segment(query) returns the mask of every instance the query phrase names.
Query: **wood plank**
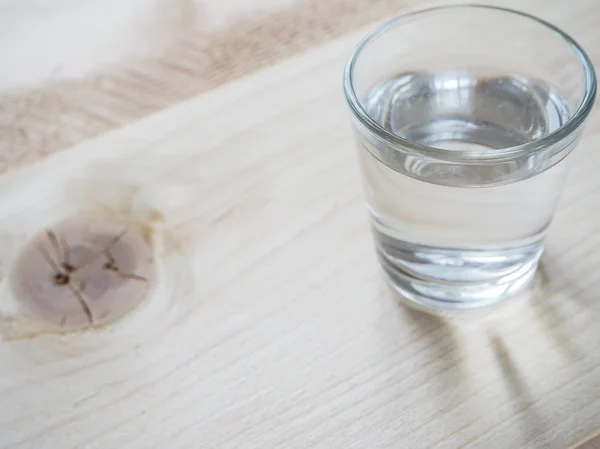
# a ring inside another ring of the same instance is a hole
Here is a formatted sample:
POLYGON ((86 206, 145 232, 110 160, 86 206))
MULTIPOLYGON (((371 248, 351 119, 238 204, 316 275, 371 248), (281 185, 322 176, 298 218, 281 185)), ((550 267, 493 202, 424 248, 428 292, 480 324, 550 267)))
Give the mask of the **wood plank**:
MULTIPOLYGON (((494 315, 442 320, 399 307, 380 275, 372 249, 351 136, 339 79, 346 55, 365 30, 360 30, 281 64, 226 85, 122 129, 85 142, 0 177, 0 269, 3 287, 0 302, 0 448, 192 447, 381 448, 567 448, 585 441, 589 449, 600 427, 600 355, 594 350, 600 337, 598 322, 600 218, 598 214, 600 119, 594 114, 574 159, 573 173, 550 235, 539 278, 530 291, 494 315), (6 288, 10 257, 35 232, 58 219, 83 210, 142 222, 167 237, 159 259, 163 267, 163 290, 122 321, 105 328, 70 335, 44 332, 27 322, 6 288)), ((571 2, 546 12, 579 38, 598 62, 597 23, 593 2, 571 2)))
POLYGON ((143 448, 158 447, 275 447, 298 448, 366 447, 565 448, 596 433, 600 420, 600 353, 593 351, 600 338, 598 315, 600 218, 597 208, 600 125, 596 113, 580 146, 569 186, 552 230, 538 283, 526 295, 490 317, 442 320, 401 308, 379 274, 369 235, 356 163, 340 83, 341 66, 362 30, 272 68, 247 77, 123 129, 53 155, 18 172, 0 178, 1 231, 4 254, 11 254, 31 233, 65 215, 84 209, 126 216, 162 230, 168 239, 159 259, 163 265, 164 290, 114 326, 79 334, 57 335, 25 328, 17 307, 8 308, 9 293, 4 289, 0 350, 0 448, 111 447, 143 448), (152 221, 156 210, 162 214, 163 222, 152 221))

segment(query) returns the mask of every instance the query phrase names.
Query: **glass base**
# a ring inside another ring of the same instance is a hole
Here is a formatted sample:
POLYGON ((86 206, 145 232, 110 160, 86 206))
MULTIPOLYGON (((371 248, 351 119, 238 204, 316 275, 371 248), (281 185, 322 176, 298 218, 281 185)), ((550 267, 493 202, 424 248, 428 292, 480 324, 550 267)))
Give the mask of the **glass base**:
MULTIPOLYGON (((496 304, 516 295, 526 288, 534 278, 542 250, 541 241, 536 244, 499 251, 460 251, 451 257, 448 250, 442 250, 429 247, 418 247, 395 240, 393 250, 388 246, 383 246, 380 235, 378 251, 380 262, 393 289, 400 295, 418 308, 434 312, 448 312, 478 309, 496 304), (405 252, 407 244, 410 248, 410 256, 405 252), (403 251, 399 248, 404 245, 403 251)), ((389 236, 383 239, 389 243, 389 236)))

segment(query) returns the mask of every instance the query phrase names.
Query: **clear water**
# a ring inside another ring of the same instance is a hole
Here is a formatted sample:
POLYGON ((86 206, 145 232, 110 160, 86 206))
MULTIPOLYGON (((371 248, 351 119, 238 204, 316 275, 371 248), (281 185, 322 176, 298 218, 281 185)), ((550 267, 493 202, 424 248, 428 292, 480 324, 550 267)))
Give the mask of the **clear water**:
MULTIPOLYGON (((542 250, 542 239, 552 216, 566 176, 566 163, 559 163, 535 176, 499 185, 491 182, 496 173, 493 166, 462 172, 460 167, 427 169, 427 161, 407 157, 405 170, 394 170, 380 161, 363 145, 360 149, 368 202, 373 219, 373 226, 382 264, 396 287, 405 296, 425 305, 447 308, 460 308, 491 303, 515 293, 524 287, 533 276, 542 250)), ((518 145, 538 139, 560 127, 569 117, 568 104, 557 92, 538 82, 517 77, 479 77, 465 73, 426 74, 410 73, 390 79, 371 90, 364 101, 367 113, 381 125, 398 136, 449 151, 472 149, 490 151, 518 145)))

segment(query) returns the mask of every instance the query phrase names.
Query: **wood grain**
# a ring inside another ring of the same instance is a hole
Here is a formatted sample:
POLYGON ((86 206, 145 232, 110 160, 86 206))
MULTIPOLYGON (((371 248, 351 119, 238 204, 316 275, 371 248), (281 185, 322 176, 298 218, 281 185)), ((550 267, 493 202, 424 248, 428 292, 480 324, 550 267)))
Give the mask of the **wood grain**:
MULTIPOLYGON (((366 28, 349 34, 268 69, 244 77, 126 127, 52 154, 0 178, 0 239, 3 285, 0 307, 0 448, 327 448, 568 448, 592 440, 600 428, 600 329, 598 323, 600 217, 598 213, 600 121, 595 113, 573 161, 573 172, 551 232, 537 282, 531 290, 491 316, 439 319, 400 307, 380 275, 372 247, 340 81, 344 59, 366 28), (6 274, 9 256, 32 232, 79 208, 110 210, 144 221, 160 210, 166 245, 160 255, 166 287, 133 314, 110 327, 73 334, 55 334, 25 327, 18 310, 7 308, 6 274)), ((581 1, 548 9, 545 15, 572 31, 598 62, 598 22, 594 3, 581 1)))
MULTIPOLYGON (((407 0, 256 0, 240 3, 236 0, 123 0, 109 5, 99 0, 83 0, 75 8, 73 0, 56 0, 49 6, 42 0, 11 1, 0 0, 0 22, 3 32, 0 49, 0 62, 7 68, 0 76, 0 173, 26 165, 55 152, 126 124, 261 69, 367 24, 430 5, 445 4, 448 0, 415 1, 407 0), (41 50, 54 44, 56 51, 41 50)), ((599 25, 594 3, 588 0, 576 0, 568 4, 538 0, 485 0, 480 2, 518 8, 541 16, 564 28, 594 51, 596 46, 592 30, 599 25)))
POLYGON ((600 447, 600 435, 595 435, 597 436, 592 437, 577 445, 574 449, 596 449, 600 447))
POLYGON ((338 36, 356 27, 395 13, 405 5, 405 0, 297 0, 281 9, 280 2, 253 0, 242 7, 238 1, 160 0, 151 1, 123 0, 120 7, 104 7, 104 1, 84 0, 74 14, 72 1, 63 0, 53 5, 55 20, 32 20, 32 27, 45 25, 37 40, 38 48, 43 48, 48 37, 64 36, 56 40, 62 45, 56 53, 38 52, 23 36, 36 31, 31 29, 10 33, 13 22, 49 13, 31 0, 20 5, 4 0, 6 11, 3 17, 8 32, 4 65, 11 67, 0 79, 0 172, 25 165, 54 152, 135 120, 272 64, 338 36), (82 38, 89 48, 99 47, 100 53, 85 66, 78 62, 83 58, 90 59, 85 45, 68 45, 82 38), (78 21, 91 24, 107 22, 102 30, 91 27, 82 37, 80 27, 68 24, 78 21), (24 58, 9 57, 18 51, 26 53, 24 58), (134 30, 124 35, 121 30, 125 25, 134 30))

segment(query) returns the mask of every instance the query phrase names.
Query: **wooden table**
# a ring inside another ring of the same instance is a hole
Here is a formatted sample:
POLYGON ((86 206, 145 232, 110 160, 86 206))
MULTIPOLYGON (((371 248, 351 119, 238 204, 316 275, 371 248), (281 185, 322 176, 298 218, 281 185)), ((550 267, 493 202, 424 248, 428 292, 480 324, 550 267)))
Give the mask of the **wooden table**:
MULTIPOLYGON (((208 2, 127 1, 108 5, 101 1, 44 3, 0 1, 5 64, 0 82, 0 147, 4 156, 0 181, 0 268, 3 282, 0 328, 0 448, 507 448, 599 448, 600 423, 600 259, 599 170, 600 120, 594 113, 574 159, 573 173, 548 241, 539 278, 531 290, 491 316, 439 319, 401 308, 381 277, 372 248, 340 81, 343 64, 352 46, 376 21, 415 7, 417 1, 303 0, 282 4, 261 0, 238 9, 234 1, 208 2), (11 256, 32 233, 80 208, 128 216, 158 230, 166 241, 158 256, 164 281, 161 291, 125 318, 108 327, 66 334, 41 331, 8 306, 7 274, 11 256)), ((595 62, 600 61, 600 9, 594 1, 519 1, 493 2, 533 12, 561 26, 580 41, 595 62)))

